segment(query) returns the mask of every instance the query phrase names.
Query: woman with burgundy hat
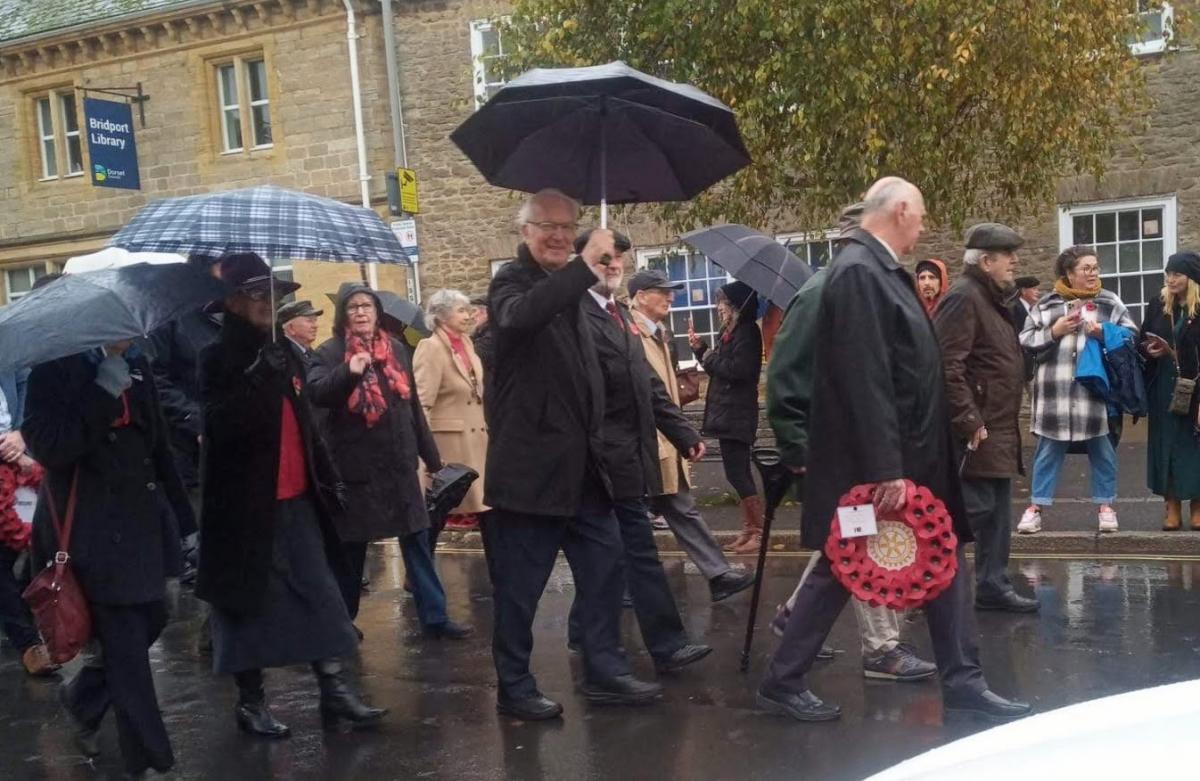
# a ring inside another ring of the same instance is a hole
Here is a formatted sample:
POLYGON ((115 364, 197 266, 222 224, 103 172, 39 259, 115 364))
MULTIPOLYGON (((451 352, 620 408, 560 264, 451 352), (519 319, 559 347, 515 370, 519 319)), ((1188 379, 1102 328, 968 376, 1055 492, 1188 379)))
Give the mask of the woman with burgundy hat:
POLYGON ((689 343, 696 358, 709 377, 702 431, 703 435, 718 438, 726 478, 737 493, 742 511, 743 528, 737 539, 724 548, 736 554, 752 554, 758 551, 761 543, 764 508, 753 478, 750 452, 756 438, 758 426, 758 386, 762 363, 762 336, 757 323, 758 297, 748 285, 735 281, 721 287, 716 296, 717 312, 722 326, 715 345, 711 348, 689 327, 689 343))
POLYGON ((1160 296, 1149 302, 1143 325, 1143 348, 1150 359, 1147 365, 1149 409, 1149 433, 1147 463, 1147 477, 1150 490, 1165 499, 1164 531, 1176 531, 1182 527, 1182 500, 1190 502, 1190 529, 1200 531, 1200 424, 1197 419, 1200 396, 1195 390, 1195 381, 1200 378, 1200 256, 1190 250, 1171 255, 1165 269, 1165 284, 1160 296))

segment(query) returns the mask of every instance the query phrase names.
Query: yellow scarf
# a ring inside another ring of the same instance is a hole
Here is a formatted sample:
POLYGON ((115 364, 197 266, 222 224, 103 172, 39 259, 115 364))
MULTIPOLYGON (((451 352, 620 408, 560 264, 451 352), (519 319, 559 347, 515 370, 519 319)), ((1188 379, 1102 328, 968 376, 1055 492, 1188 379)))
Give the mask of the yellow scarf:
POLYGON ((1098 283, 1094 289, 1078 289, 1071 287, 1065 278, 1059 278, 1054 285, 1054 291, 1062 296, 1064 300, 1088 299, 1093 298, 1099 294, 1102 288, 1098 283))

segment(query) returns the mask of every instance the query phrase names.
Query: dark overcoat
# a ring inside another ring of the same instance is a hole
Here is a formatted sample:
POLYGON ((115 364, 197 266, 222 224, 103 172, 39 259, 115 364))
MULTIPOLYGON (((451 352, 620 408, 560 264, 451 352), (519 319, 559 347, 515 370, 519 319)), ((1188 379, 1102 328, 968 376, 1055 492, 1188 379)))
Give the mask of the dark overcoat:
POLYGON ((1149 402, 1149 432, 1147 450, 1147 484, 1156 495, 1195 500, 1200 499, 1200 445, 1193 431, 1200 404, 1200 393, 1194 393, 1188 415, 1177 415, 1169 411, 1177 377, 1200 378, 1200 317, 1187 317, 1180 306, 1168 317, 1160 295, 1148 302, 1143 323, 1143 333, 1152 333, 1162 338, 1177 351, 1177 361, 1168 355, 1146 361, 1147 394, 1149 402))
POLYGON ((335 336, 317 349, 308 375, 313 399, 325 412, 324 429, 331 452, 346 485, 346 509, 334 518, 340 535, 345 542, 361 542, 413 534, 428 528, 430 524, 418 473, 418 455, 432 473, 441 467, 438 450, 421 406, 408 352, 397 339, 391 338, 393 355, 408 377, 412 393, 407 401, 383 381, 387 409, 374 427, 368 427, 364 417, 349 410, 347 400, 363 378, 352 373, 345 361, 346 343, 343 337, 335 336))
POLYGON ((660 430, 684 454, 699 442, 700 438, 679 409, 672 401, 666 388, 646 358, 640 337, 623 305, 617 305, 621 326, 590 294, 581 300, 587 326, 591 331, 605 385, 604 392, 603 450, 605 466, 612 483, 614 498, 622 499, 656 496, 663 492, 656 430, 660 430))
POLYGON ((186 486, 199 487, 199 437, 203 430, 198 371, 201 351, 217 340, 221 326, 221 315, 196 310, 155 330, 150 336, 151 361, 162 407, 167 422, 179 472, 186 486))
POLYGON ((328 560, 336 575, 346 566, 332 519, 340 477, 314 425, 309 393, 296 352, 286 348, 287 369, 265 381, 247 374, 269 336, 241 318, 226 312, 219 340, 202 352, 200 373, 205 429, 202 456, 202 525, 196 596, 235 616, 258 615, 269 578, 277 519, 277 496, 283 401, 290 398, 301 434, 312 499, 316 507, 328 560))
POLYGON ((492 383, 486 398, 490 434, 485 485, 485 502, 494 508, 536 515, 570 517, 578 512, 586 480, 611 495, 611 486, 603 460, 604 383, 590 329, 584 326, 581 299, 598 280, 594 272, 578 256, 557 272, 549 273, 536 263, 524 245, 519 246, 517 259, 503 267, 493 279, 487 296, 496 338, 492 383))
POLYGON ((940 351, 933 325, 916 293, 913 276, 896 261, 880 241, 864 230, 854 230, 830 271, 822 295, 817 334, 808 463, 802 523, 802 541, 806 548, 823 549, 840 497, 855 485, 904 478, 931 489, 948 506, 960 543, 973 540, 963 506, 940 351))
POLYGON ((123 416, 124 404, 95 383, 100 354, 77 354, 36 366, 30 376, 22 432, 33 455, 47 470, 34 520, 35 570, 51 559, 59 546, 47 498, 51 492, 59 512, 65 514, 72 478, 78 468, 77 506, 69 553, 87 599, 97 604, 128 605, 157 601, 164 597, 164 579, 181 573, 179 523, 194 525, 193 512, 173 461, 153 375, 147 362, 140 358, 128 358, 133 383, 126 395, 129 407, 129 424, 114 428, 113 423, 123 416))
POLYGON ((751 317, 737 322, 729 342, 724 342, 719 334, 715 346, 697 351, 697 357, 708 378, 702 432, 707 436, 719 439, 730 439, 750 444, 756 440, 759 421, 758 390, 762 361, 762 339, 759 327, 751 317))

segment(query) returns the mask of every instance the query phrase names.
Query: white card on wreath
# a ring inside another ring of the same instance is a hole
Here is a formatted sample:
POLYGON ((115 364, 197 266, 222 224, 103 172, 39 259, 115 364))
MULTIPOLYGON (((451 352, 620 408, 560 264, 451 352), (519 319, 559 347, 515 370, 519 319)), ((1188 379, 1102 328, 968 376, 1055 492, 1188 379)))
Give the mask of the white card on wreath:
POLYGON ((877 531, 877 522, 873 504, 862 505, 838 507, 837 512, 838 521, 842 538, 849 538, 876 535, 877 531))
POLYGON ((26 486, 15 488, 14 504, 13 508, 23 523, 31 524, 36 510, 38 495, 36 490, 26 486))

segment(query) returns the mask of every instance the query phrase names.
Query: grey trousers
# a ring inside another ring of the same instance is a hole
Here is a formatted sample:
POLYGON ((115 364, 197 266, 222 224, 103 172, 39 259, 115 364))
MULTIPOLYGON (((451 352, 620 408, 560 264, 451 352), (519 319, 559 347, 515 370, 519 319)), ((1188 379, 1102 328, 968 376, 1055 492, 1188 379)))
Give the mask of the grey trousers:
MULTIPOLYGON (((873 607, 858 599, 851 599, 860 633, 862 653, 864 659, 872 658, 892 650, 900 643, 900 612, 886 607, 873 607)), ((788 611, 793 610, 797 599, 806 581, 823 556, 822 552, 816 551, 810 557, 809 562, 795 590, 787 603, 788 611)))
POLYGON ((655 497, 652 501, 652 510, 665 519, 677 541, 706 579, 711 580, 730 571, 731 567, 717 541, 698 510, 694 498, 685 483, 681 483, 678 493, 655 497))
POLYGON ((1012 529, 1012 479, 963 478, 962 492, 970 526, 975 537, 976 599, 998 599, 1013 589, 1007 570, 1009 564, 1012 529))

